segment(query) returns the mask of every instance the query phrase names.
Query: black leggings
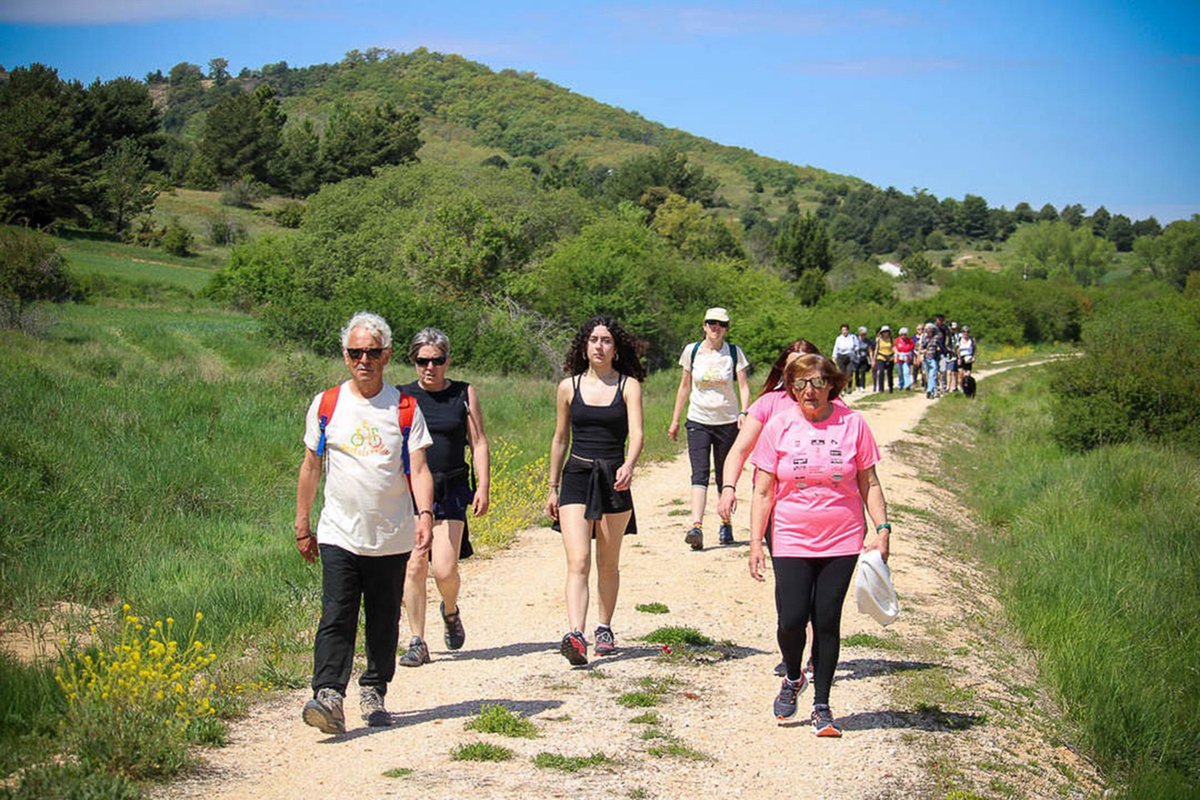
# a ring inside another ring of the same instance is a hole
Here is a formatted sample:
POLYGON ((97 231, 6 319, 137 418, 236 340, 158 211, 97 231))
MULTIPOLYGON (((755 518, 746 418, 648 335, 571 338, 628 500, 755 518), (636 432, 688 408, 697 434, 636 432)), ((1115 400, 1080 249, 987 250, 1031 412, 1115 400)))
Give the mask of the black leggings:
POLYGON ((715 474, 718 491, 723 488, 723 469, 726 457, 733 445, 738 433, 737 422, 724 425, 709 425, 688 420, 686 424, 689 458, 692 471, 691 486, 707 487, 709 479, 709 457, 711 451, 712 465, 715 474))
POLYGON ((840 622, 843 603, 857 562, 857 555, 820 558, 792 557, 773 557, 772 562, 776 580, 775 595, 778 618, 777 638, 789 679, 797 680, 802 672, 802 658, 806 640, 806 623, 812 618, 815 642, 813 648, 814 674, 814 703, 828 704, 830 689, 840 653, 840 622))

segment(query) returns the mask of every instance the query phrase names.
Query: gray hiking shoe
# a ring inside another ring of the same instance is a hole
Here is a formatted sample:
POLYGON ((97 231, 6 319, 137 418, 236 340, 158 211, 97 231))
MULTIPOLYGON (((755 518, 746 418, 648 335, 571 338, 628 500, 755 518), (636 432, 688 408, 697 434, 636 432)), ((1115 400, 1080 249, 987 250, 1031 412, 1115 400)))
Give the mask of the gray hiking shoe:
POLYGON ((446 615, 444 601, 440 605, 440 611, 445 625, 444 640, 448 650, 459 650, 465 642, 465 631, 461 619, 461 607, 452 614, 446 615))
POLYGON ((419 636, 413 636, 410 641, 409 646, 406 652, 398 661, 399 665, 405 667, 418 667, 431 661, 428 647, 419 636))
POLYGON ((342 695, 332 688, 323 688, 317 691, 317 696, 305 704, 302 713, 302 718, 305 723, 320 730, 325 733, 333 735, 345 733, 345 721, 342 695))
POLYGON ((797 714, 797 699, 807 686, 807 681, 802 674, 798 680, 792 681, 785 677, 782 682, 780 690, 773 704, 773 713, 778 721, 788 721, 794 719, 797 714))
POLYGON ((703 533, 700 526, 693 526, 687 533, 684 540, 686 544, 690 545, 692 550, 701 550, 703 547, 703 533))
POLYGON ((372 727, 383 727, 391 724, 391 719, 385 707, 384 697, 377 687, 371 686, 360 687, 360 710, 363 721, 372 727))

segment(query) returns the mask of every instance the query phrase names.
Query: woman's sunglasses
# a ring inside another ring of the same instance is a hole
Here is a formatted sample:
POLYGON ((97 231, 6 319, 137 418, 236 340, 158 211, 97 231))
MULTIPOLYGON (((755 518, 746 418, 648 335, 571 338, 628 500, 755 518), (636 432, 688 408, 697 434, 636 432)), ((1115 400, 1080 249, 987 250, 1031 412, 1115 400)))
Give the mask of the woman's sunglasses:
POLYGON ((360 359, 365 355, 369 360, 376 360, 380 358, 386 348, 374 347, 376 348, 346 348, 346 353, 352 361, 356 361, 360 359))
POLYGON ((447 360, 447 356, 443 355, 443 356, 424 358, 426 357, 417 357, 413 360, 417 366, 422 368, 432 364, 436 366, 442 366, 446 364, 447 360))
POLYGON ((794 389, 802 392, 810 382, 813 388, 819 390, 824 388, 828 385, 828 381, 820 377, 808 379, 802 378, 795 379, 792 384, 794 389))
POLYGON ((728 328, 729 323, 725 321, 710 319, 705 320, 705 324, 712 326, 717 326, 723 328, 728 328))

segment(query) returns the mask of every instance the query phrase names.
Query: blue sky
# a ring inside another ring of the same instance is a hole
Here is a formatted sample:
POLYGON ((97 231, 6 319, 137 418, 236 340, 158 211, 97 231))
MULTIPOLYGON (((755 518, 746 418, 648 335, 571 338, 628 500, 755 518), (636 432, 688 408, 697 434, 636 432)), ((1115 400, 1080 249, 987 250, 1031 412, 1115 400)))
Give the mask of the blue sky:
POLYGON ((422 46, 483 62, 494 69, 532 70, 556 84, 689 132, 787 161, 859 176, 879 186, 927 189, 940 197, 979 193, 992 205, 1080 203, 1139 218, 1154 214, 1164 222, 1200 211, 1200 3, 1023 2, 803 3, 472 2, 432 3, 301 0, 3 0, 0 4, 0 63, 7 68, 39 61, 82 81, 144 74, 185 60, 205 66, 211 57, 228 58, 232 71, 285 60, 295 66, 339 60, 346 51, 374 46, 406 51, 422 46))

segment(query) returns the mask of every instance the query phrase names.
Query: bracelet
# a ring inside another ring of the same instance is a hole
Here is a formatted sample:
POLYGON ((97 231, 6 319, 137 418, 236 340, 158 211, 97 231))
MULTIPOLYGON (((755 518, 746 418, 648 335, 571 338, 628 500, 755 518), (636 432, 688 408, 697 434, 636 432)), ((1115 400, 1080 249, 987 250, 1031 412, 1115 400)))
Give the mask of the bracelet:
POLYGON ((418 512, 418 517, 426 514, 430 515, 431 519, 435 516, 432 511, 427 509, 425 509, 418 512))
POLYGON ((310 533, 303 536, 296 537, 296 541, 298 542, 314 538, 312 534, 310 533))
POLYGON ((744 416, 748 415, 748 411, 746 410, 744 410, 739 412, 739 416, 744 416))
POLYGON ((558 490, 559 488, 559 484, 549 484, 549 489, 554 490, 558 490))
POLYGON ((876 526, 876 532, 879 533, 885 528, 887 529, 890 534, 892 528, 891 524, 887 522, 884 523, 876 526))

